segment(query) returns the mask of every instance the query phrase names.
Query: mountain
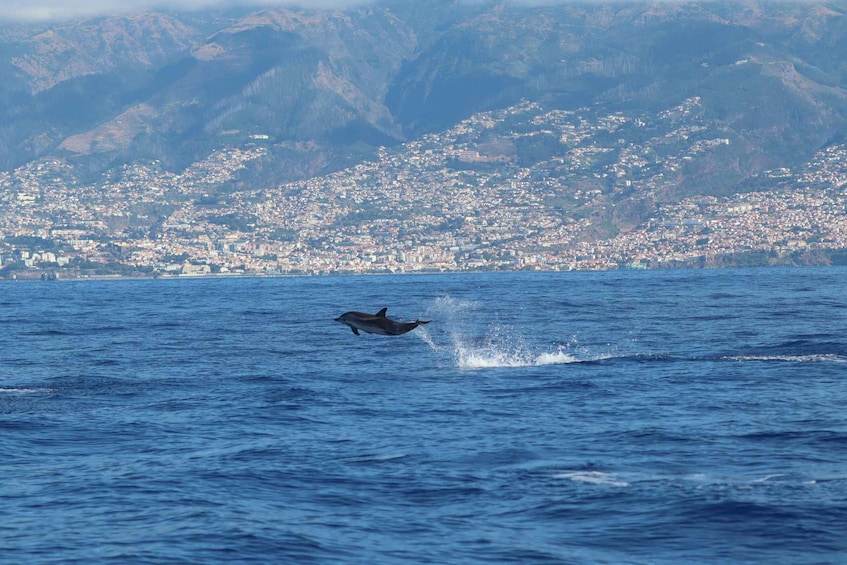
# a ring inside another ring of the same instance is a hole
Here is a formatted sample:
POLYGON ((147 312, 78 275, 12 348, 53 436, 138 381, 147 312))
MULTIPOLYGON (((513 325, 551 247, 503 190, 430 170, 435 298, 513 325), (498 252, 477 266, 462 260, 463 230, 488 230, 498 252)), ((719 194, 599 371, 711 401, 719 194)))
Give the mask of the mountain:
POLYGON ((26 37, 22 31, 2 33, 5 58, 3 89, 4 124, 0 130, 1 166, 8 167, 48 154, 58 154, 87 164, 95 171, 140 158, 157 158, 174 167, 183 167, 222 145, 241 142, 255 134, 268 135, 282 142, 318 142, 329 147, 363 141, 372 145, 397 142, 401 131, 382 101, 388 82, 415 44, 410 29, 402 25, 385 10, 364 10, 351 14, 335 11, 301 12, 279 9, 238 16, 195 15, 191 18, 170 14, 144 14, 70 23, 48 29, 36 28, 26 37))
POLYGON ((507 107, 526 99, 549 109, 602 108, 603 112, 655 113, 697 96, 699 117, 731 141, 728 148, 688 164, 677 184, 660 197, 671 199, 694 193, 729 194, 762 171, 802 163, 847 132, 847 2, 723 2, 719 3, 575 2, 526 6, 507 2, 422 1, 384 0, 347 10, 265 9, 210 10, 190 13, 156 12, 55 23, 0 24, 0 170, 10 170, 37 158, 61 156, 93 178, 108 170, 141 160, 159 160, 166 169, 179 171, 219 149, 267 140, 268 153, 241 176, 241 182, 270 186, 335 170, 374 156, 379 146, 391 146, 451 126, 477 112, 507 107))
POLYGON ((527 9, 493 9, 448 30, 433 47, 406 65, 388 95, 393 112, 415 132, 448 126, 472 110, 495 108, 526 98, 559 108, 599 105, 616 110, 657 110, 677 104, 690 96, 701 96, 705 116, 721 123, 734 142, 733 155, 723 155, 720 162, 704 163, 688 175, 696 185, 727 191, 752 171, 793 163, 806 157, 843 131, 847 109, 847 63, 835 54, 846 47, 845 5, 793 4, 624 4, 611 3, 527 9))

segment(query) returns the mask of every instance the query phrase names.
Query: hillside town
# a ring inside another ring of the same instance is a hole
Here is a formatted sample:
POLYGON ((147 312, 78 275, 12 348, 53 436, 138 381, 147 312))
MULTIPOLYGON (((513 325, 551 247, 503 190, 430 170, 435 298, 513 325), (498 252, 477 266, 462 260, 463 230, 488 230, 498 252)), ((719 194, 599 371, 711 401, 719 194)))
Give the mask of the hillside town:
POLYGON ((0 276, 10 279, 116 276, 171 276, 437 272, 477 270, 563 270, 721 266, 731 264, 827 263, 847 256, 847 144, 830 145, 799 168, 780 167, 759 174, 750 190, 724 196, 687 195, 673 200, 688 167, 704 160, 720 161, 721 153, 734 143, 733 133, 703 118, 697 96, 663 112, 642 115, 604 114, 591 110, 546 110, 528 101, 502 110, 477 114, 449 129, 391 148, 381 148, 375 158, 328 175, 269 187, 247 187, 240 175, 269 156, 270 138, 258 132, 243 146, 224 148, 178 173, 164 170, 158 162, 141 162, 113 170, 95 182, 84 182, 71 161, 57 157, 45 158, 0 174, 0 276))

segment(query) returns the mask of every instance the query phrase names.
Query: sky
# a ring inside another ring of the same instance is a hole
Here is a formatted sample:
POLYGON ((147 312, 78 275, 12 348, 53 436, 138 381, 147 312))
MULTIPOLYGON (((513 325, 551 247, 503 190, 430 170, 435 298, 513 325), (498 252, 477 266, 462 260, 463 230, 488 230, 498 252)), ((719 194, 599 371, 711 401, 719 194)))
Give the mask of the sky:
POLYGON ((79 17, 88 17, 136 12, 145 10, 166 8, 170 10, 191 10, 214 7, 287 5, 313 8, 344 7, 366 3, 371 0, 0 0, 0 20, 35 21, 64 20, 79 17))

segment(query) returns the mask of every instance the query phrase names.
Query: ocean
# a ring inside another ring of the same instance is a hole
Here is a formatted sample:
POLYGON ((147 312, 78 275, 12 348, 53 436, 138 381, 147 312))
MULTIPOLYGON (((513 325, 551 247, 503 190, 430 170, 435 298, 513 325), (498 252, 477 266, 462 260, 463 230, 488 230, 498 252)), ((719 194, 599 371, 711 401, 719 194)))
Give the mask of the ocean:
POLYGON ((847 268, 518 273, 0 283, 0 563, 316 563, 815 564, 847 562, 847 268), (333 319, 348 310, 375 312, 385 306, 392 319, 433 321, 403 336, 356 335, 333 319))

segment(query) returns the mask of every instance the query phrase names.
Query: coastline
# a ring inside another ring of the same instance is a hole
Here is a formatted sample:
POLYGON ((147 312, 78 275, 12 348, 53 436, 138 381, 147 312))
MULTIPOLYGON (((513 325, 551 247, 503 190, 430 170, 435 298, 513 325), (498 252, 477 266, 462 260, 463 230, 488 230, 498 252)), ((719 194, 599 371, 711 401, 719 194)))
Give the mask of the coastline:
POLYGON ((342 269, 296 272, 245 272, 205 273, 195 272, 174 274, 159 271, 149 274, 94 273, 64 272, 60 270, 31 268, 15 271, 0 277, 0 282, 55 282, 129 280, 176 280, 260 278, 310 277, 356 276, 456 274, 501 272, 506 273, 535 272, 578 272, 658 270, 711 270, 740 268, 815 267, 830 267, 847 266, 847 249, 813 250, 775 256, 761 252, 743 253, 713 257, 697 257, 692 259, 652 264, 648 262, 632 262, 605 268, 562 268, 560 264, 547 267, 540 265, 519 269, 478 267, 462 269, 401 270, 389 271, 382 269, 352 271, 342 269))

